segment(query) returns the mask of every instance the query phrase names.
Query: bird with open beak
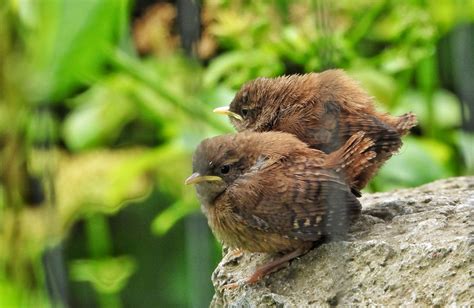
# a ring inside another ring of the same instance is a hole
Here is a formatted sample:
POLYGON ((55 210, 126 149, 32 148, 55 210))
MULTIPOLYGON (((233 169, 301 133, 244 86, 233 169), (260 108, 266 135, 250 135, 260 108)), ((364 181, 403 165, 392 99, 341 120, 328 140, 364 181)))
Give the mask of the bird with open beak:
POLYGON ((281 257, 257 269, 254 274, 244 280, 236 283, 255 283, 263 276, 279 268, 288 261, 304 253, 312 247, 315 242, 325 237, 336 237, 344 234, 352 221, 360 212, 361 206, 358 200, 351 192, 350 186, 360 173, 370 165, 376 154, 368 149, 374 145, 372 141, 361 132, 354 134, 341 148, 329 154, 311 148, 291 134, 279 132, 267 132, 263 133, 246 132, 220 136, 204 140, 198 147, 193 157, 193 174, 185 180, 185 184, 194 184, 202 209, 214 234, 225 246, 250 252, 283 253, 281 257))
POLYGON ((238 132, 247 130, 259 132, 270 131, 279 131, 293 134, 313 148, 329 153, 339 148, 356 132, 362 131, 373 140, 374 144, 371 149, 378 154, 372 164, 360 174, 354 183, 354 189, 359 190, 365 187, 378 170, 402 145, 401 136, 406 135, 412 127, 417 124, 416 116, 410 112, 399 117, 395 117, 388 114, 379 112, 375 109, 372 97, 361 88, 359 84, 339 69, 301 75, 293 75, 274 78, 260 78, 250 81, 242 86, 229 106, 217 108, 213 111, 218 114, 227 115, 238 132))

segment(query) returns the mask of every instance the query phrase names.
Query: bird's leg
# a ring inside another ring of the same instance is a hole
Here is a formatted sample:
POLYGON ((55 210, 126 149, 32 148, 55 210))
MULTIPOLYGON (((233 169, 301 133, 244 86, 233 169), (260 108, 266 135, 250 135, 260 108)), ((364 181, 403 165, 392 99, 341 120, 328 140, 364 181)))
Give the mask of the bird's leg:
POLYGON ((241 285, 257 283, 259 281, 265 276, 282 268, 287 266, 288 262, 293 259, 304 254, 309 250, 307 246, 303 246, 287 254, 260 267, 256 269, 256 270, 252 275, 241 281, 233 283, 228 284, 224 287, 227 289, 232 289, 237 287, 241 285))
POLYGON ((294 251, 289 253, 258 268, 251 276, 246 279, 246 284, 252 284, 258 282, 260 279, 269 274, 275 272, 284 267, 288 265, 288 261, 289 261, 303 254, 309 250, 305 248, 301 247, 294 251))

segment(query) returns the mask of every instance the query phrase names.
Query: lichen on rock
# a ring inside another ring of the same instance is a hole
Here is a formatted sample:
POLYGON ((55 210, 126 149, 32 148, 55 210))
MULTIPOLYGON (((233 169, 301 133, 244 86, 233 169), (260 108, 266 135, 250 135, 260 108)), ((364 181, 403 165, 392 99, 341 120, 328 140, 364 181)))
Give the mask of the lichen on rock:
POLYGON ((248 276, 260 265, 273 257, 267 254, 245 253, 241 256, 227 252, 213 274, 212 279, 216 292, 211 303, 213 307, 229 306, 234 307, 284 307, 354 305, 422 305, 437 306, 454 305, 461 306, 474 304, 474 177, 459 177, 434 182, 420 187, 366 195, 360 199, 363 206, 362 216, 352 228, 347 240, 323 244, 297 259, 293 260, 289 266, 264 278, 259 283, 232 289, 224 289, 225 284, 248 276))

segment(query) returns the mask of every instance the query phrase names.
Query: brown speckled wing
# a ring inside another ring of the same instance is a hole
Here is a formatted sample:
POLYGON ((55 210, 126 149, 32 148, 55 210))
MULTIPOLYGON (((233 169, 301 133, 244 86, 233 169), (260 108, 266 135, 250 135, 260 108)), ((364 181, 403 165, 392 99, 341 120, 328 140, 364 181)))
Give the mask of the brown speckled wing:
POLYGON ((241 194, 231 202, 235 213, 240 216, 245 223, 252 227, 262 231, 277 233, 293 238, 310 241, 318 240, 322 235, 335 235, 345 233, 352 218, 360 213, 361 206, 346 184, 340 180, 336 174, 328 170, 310 168, 313 166, 305 166, 301 169, 299 165, 281 164, 258 174, 254 174, 251 178, 243 179, 239 189, 247 189, 247 194, 241 194))
POLYGON ((373 164, 372 161, 376 156, 375 151, 369 151, 369 149, 373 147, 374 143, 371 139, 365 137, 366 133, 360 131, 351 136, 342 147, 326 156, 325 163, 324 163, 326 167, 340 172, 341 176, 346 179, 346 181, 352 185, 357 182, 357 178, 369 167, 373 164))

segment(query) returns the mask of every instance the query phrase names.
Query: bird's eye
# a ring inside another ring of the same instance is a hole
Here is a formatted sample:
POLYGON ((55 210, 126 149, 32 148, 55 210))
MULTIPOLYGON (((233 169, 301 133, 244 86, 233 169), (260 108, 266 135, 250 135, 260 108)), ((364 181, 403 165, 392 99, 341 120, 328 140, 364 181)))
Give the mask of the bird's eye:
POLYGON ((230 171, 230 167, 229 165, 225 165, 220 168, 220 173, 222 174, 226 174, 230 171))
POLYGON ((241 112, 244 117, 246 117, 248 113, 248 109, 242 109, 241 112))

